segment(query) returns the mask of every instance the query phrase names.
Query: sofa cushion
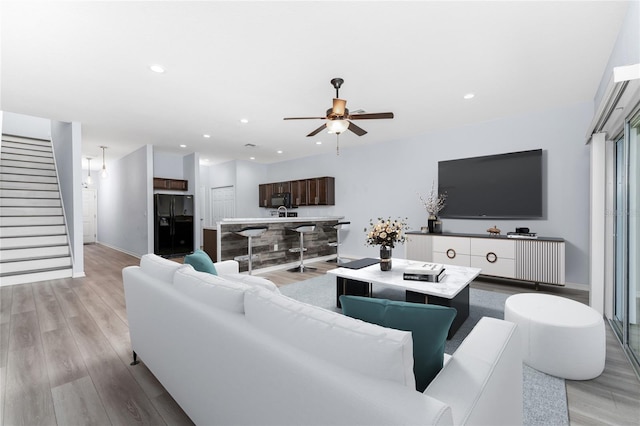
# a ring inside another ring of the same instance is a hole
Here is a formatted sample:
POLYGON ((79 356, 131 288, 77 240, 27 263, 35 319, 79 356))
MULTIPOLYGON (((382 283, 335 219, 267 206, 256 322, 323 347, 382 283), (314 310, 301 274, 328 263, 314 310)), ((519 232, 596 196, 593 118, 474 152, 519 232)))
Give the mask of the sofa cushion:
POLYGON ((191 254, 186 255, 184 259, 184 263, 187 264, 192 265, 196 271, 205 272, 213 275, 217 275, 215 266, 213 262, 207 253, 202 250, 198 249, 191 254))
POLYGON ((221 277, 198 271, 189 266, 178 270, 175 274, 173 283, 177 290, 182 292, 187 295, 208 305, 231 312, 244 313, 244 292, 251 287, 241 283, 229 281, 221 277))
POLYGON ((272 282, 264 278, 251 275, 239 274, 227 274, 223 275, 224 278, 229 280, 246 284, 252 287, 260 287, 268 290, 274 292, 280 293, 278 287, 272 282))
POLYGON ((412 332, 413 341, 414 371, 417 391, 423 392, 429 384, 442 368, 444 355, 444 348, 449 329, 457 313, 456 309, 442 306, 363 297, 341 295, 340 300, 345 315, 383 326, 412 332))
POLYGON ((161 257, 152 253, 146 254, 141 257, 140 268, 147 274, 161 281, 169 283, 173 282, 174 273, 179 269, 184 267, 184 265, 161 257))
POLYGON ((245 316, 256 327, 280 340, 331 363, 342 366, 347 369, 357 371, 368 376, 397 382, 415 389, 415 381, 413 371, 413 344, 410 333, 383 327, 350 318, 335 312, 300 302, 280 294, 260 288, 253 288, 245 293, 245 316))

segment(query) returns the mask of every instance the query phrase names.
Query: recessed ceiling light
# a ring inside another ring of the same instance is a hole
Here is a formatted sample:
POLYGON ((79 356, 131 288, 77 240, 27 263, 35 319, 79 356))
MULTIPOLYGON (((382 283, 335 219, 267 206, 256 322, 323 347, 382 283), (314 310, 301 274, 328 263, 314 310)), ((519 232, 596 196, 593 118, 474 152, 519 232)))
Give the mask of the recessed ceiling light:
POLYGON ((246 124, 250 121, 249 120, 245 118, 241 118, 243 119, 240 119, 240 122, 244 124, 246 124))
POLYGON ((209 138, 212 137, 208 134, 203 134, 203 137, 205 138, 209 138))
POLYGON ((181 144, 180 146, 181 148, 185 148, 188 146, 184 144, 181 144))
POLYGON ((463 96, 463 97, 466 101, 467 100, 474 98, 475 94, 471 93, 468 93, 463 96))
POLYGON ((203 158, 202 160, 203 162, 207 162, 210 160, 206 158, 203 158))
POLYGON ((316 141, 316 145, 321 145, 322 143, 322 141, 316 141))
POLYGON ((282 150, 278 150, 277 152, 278 154, 282 154, 284 152, 282 150))
POLYGON ((255 160, 255 157, 250 157, 250 160, 255 160))
POLYGON ((164 73, 165 71, 164 67, 163 67, 160 65, 154 64, 149 66, 150 70, 157 73, 164 73))

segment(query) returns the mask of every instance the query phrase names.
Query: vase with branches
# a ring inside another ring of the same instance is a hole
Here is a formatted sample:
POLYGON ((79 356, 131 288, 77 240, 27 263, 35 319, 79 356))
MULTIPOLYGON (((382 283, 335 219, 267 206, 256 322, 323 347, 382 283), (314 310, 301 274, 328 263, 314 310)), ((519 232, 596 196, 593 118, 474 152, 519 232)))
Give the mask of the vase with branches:
POLYGON ((428 224, 429 232, 432 233, 435 231, 435 225, 438 220, 437 214, 445 207, 446 203, 447 194, 443 193, 439 194, 435 185, 435 181, 433 181, 430 193, 426 198, 419 194, 418 194, 421 201, 427 212, 428 216, 428 224))

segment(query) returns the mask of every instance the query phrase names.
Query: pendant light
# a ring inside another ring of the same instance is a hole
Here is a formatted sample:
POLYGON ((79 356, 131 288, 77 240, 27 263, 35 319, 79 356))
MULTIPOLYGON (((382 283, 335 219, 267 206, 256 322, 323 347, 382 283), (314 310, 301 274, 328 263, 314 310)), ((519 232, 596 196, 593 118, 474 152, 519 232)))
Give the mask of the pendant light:
POLYGON ((91 167, 90 163, 92 158, 91 157, 87 157, 88 167, 88 176, 86 182, 87 186, 91 186, 93 184, 93 180, 91 176, 91 167))
POLYGON ((105 158, 105 149, 108 147, 104 146, 100 146, 100 147, 102 150, 103 163, 102 168, 100 174, 101 178, 104 179, 108 178, 108 173, 106 169, 105 158))

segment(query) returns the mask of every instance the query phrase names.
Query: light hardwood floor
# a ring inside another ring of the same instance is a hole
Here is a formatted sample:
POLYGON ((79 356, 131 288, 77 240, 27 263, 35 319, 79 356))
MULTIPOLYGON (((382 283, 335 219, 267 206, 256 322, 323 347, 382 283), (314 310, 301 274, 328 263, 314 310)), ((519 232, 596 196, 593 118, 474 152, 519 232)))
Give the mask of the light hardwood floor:
MULTIPOLYGON (((100 245, 85 246, 85 278, 55 280, 0 288, 0 418, 3 424, 48 425, 168 424, 191 424, 190 420, 144 365, 130 366, 131 354, 121 274, 122 267, 139 264, 138 259, 100 245)), ((622 425, 640 424, 640 384, 608 327, 607 358, 605 373, 595 380, 580 382, 566 381, 571 425, 617 424, 622 425)), ((334 263, 321 262, 314 265, 319 270, 302 274, 279 271, 261 275, 283 285, 321 275, 335 267, 334 263)), ((472 287, 507 293, 534 291, 531 286, 476 281, 472 287)), ((584 302, 588 299, 586 292, 543 287, 543 291, 562 295, 584 302)))

